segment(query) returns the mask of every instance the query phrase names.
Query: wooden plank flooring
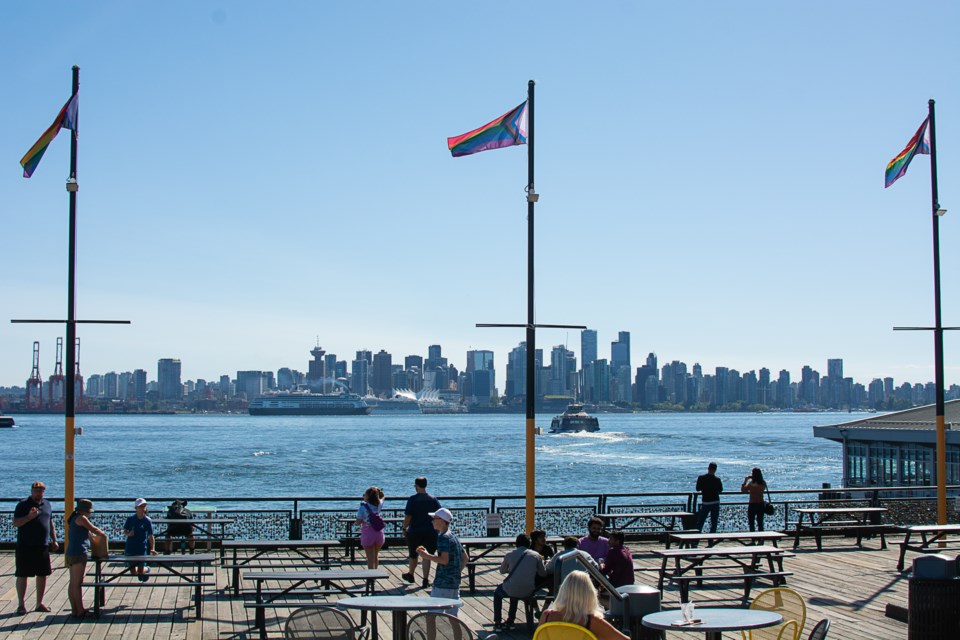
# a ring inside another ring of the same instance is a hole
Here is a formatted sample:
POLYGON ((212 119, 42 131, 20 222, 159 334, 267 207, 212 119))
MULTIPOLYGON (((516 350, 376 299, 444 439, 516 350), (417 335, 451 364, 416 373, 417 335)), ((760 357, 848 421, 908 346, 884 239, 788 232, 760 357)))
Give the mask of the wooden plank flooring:
MULTIPOLYGON (((192 590, 188 588, 116 589, 108 591, 108 602, 100 617, 75 621, 70 618, 66 593, 67 575, 61 556, 54 557, 54 574, 48 578, 45 601, 53 612, 17 615, 13 551, 0 551, 0 638, 21 639, 141 640, 256 639, 252 611, 244 608, 244 598, 234 597, 228 586, 229 573, 216 567, 216 588, 208 588, 204 601, 204 619, 197 620, 191 604, 192 590)), ((865 540, 866 549, 859 550, 852 539, 824 538, 824 549, 818 552, 812 540, 804 540, 795 557, 785 559, 785 568, 794 573, 787 585, 804 595, 809 609, 804 639, 817 621, 828 616, 832 621, 830 640, 867 639, 899 639, 907 637, 906 625, 884 616, 887 603, 907 606, 908 579, 897 571, 898 538, 893 536, 886 551, 879 550, 877 540, 865 540)), ((502 579, 496 568, 502 554, 494 554, 490 564, 477 567, 477 594, 469 594, 464 586, 461 618, 484 639, 492 629, 493 590, 502 579)), ((382 551, 383 566, 391 572, 391 579, 379 582, 381 594, 419 594, 425 590, 403 582, 399 575, 406 570, 405 549, 394 548, 382 551)), ((738 606, 742 590, 734 584, 727 588, 707 584, 704 588, 692 587, 692 600, 700 606, 738 606)), ((654 569, 659 561, 649 551, 660 546, 653 543, 631 544, 635 559, 643 568, 654 569)), ((290 610, 267 610, 268 637, 281 639, 283 620, 290 610)), ((663 608, 675 608, 679 601, 679 591, 667 588, 663 596, 663 608)), ((530 636, 522 626, 517 630, 500 636, 506 640, 528 640, 530 636)), ((390 616, 381 614, 379 624, 381 638, 390 638, 390 616)), ((637 572, 637 583, 656 585, 656 572, 637 572)), ((34 582, 30 579, 27 595, 28 610, 35 601, 34 582)), ((668 633, 667 639, 694 638, 688 633, 668 633)), ((92 589, 84 589, 85 604, 92 607, 92 589)), ((739 634, 726 634, 731 638, 740 638, 739 634)), ((908 565, 915 555, 907 555, 908 565)))

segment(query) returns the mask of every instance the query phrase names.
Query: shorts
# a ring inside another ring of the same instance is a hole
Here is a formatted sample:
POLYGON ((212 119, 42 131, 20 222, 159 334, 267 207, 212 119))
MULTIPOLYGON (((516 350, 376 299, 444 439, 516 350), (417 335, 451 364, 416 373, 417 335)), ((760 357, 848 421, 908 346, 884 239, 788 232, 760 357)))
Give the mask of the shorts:
POLYGON ((15 554, 15 577, 24 577, 49 576, 52 572, 49 546, 45 545, 41 546, 17 546, 15 554))
POLYGON ((374 530, 373 528, 364 524, 362 527, 361 532, 360 541, 361 547, 366 548, 376 546, 382 546, 385 542, 385 534, 383 530, 379 531, 374 530))
POLYGON ((88 557, 85 555, 65 555, 65 564, 68 568, 76 564, 84 564, 88 561, 88 557))
POLYGON ((417 548, 422 546, 431 553, 435 553, 437 544, 437 532, 434 530, 430 532, 413 532, 407 534, 407 542, 409 554, 408 558, 413 559, 418 557, 417 548))
MULTIPOLYGON (((430 593, 431 597, 440 598, 459 599, 459 588, 453 589, 440 588, 433 586, 430 593)), ((450 615, 457 616, 459 611, 459 606, 454 607, 427 610, 434 613, 445 613, 450 615)))

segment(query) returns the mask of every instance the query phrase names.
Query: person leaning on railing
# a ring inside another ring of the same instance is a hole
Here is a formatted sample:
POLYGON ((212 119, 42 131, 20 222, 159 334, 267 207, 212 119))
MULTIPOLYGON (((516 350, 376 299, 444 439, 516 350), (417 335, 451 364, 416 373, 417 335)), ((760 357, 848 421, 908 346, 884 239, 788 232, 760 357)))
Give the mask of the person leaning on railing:
POLYGON ((628 640, 629 638, 604 619, 602 610, 599 604, 597 591, 586 572, 573 570, 564 580, 551 607, 543 612, 539 622, 566 622, 581 626, 589 630, 600 640, 628 640))

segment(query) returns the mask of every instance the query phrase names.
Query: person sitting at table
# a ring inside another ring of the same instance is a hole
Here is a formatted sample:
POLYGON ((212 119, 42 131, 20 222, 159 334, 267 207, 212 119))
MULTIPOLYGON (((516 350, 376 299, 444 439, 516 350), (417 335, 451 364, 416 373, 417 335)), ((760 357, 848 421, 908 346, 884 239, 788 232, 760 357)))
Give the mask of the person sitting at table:
MULTIPOLYGON (((542 558, 544 563, 548 562, 553 555, 555 555, 555 551, 551 545, 547 543, 547 533, 543 530, 535 530, 530 533, 530 548, 538 553, 542 558)), ((552 578, 548 575, 537 576, 535 583, 537 589, 545 587, 552 583, 552 578)))
POLYGON ((587 552, 598 564, 602 564, 606 557, 609 550, 609 543, 608 538, 601 536, 604 528, 604 521, 598 517, 594 516, 588 522, 588 535, 580 538, 578 542, 578 548, 583 551, 587 552))
POLYGON ((749 501, 747 513, 750 532, 756 531, 764 531, 764 493, 767 488, 767 484, 763 477, 762 472, 760 468, 753 468, 751 474, 745 477, 740 492, 749 494, 749 501))
POLYGON ((634 570, 632 556, 629 548, 624 545, 624 535, 622 531, 616 530, 611 532, 609 537, 610 549, 604 562, 602 571, 615 587, 634 584, 634 570))
MULTIPOLYGON (((156 555, 154 533, 151 519, 147 516, 148 504, 144 498, 136 498, 135 503, 135 514, 127 518, 123 528, 126 537, 125 541, 124 554, 130 556, 156 555)), ((136 574, 139 581, 144 582, 148 581, 149 568, 143 563, 130 563, 131 572, 136 574)))
POLYGON ((500 567, 500 574, 507 574, 507 578, 497 587, 494 593, 494 631, 500 632, 510 628, 514 621, 519 600, 530 598, 536 591, 536 578, 547 576, 542 556, 530 547, 530 540, 526 534, 519 534, 516 539, 516 545, 515 549, 506 554, 500 567), (505 596, 510 599, 507 621, 501 624, 502 616, 502 601, 505 596))
POLYGON ((101 536, 106 535, 103 531, 91 523, 89 516, 93 511, 93 502, 86 499, 77 499, 75 511, 69 517, 67 525, 67 535, 68 543, 65 550, 65 563, 69 569, 68 597, 71 607, 71 615, 75 617, 82 617, 88 613, 82 603, 82 586, 90 545, 90 535, 101 536))
MULTIPOLYGON (((376 486, 371 486, 364 492, 360 506, 357 513, 355 524, 361 525, 360 545, 364 549, 368 569, 376 569, 379 565, 379 552, 385 542, 385 533, 383 527, 378 530, 373 526, 372 522, 374 514, 379 520, 384 492, 376 486)), ((380 519, 380 525, 384 524, 380 519)))
POLYGON ((578 549, 579 539, 573 536, 566 536, 563 541, 563 550, 554 555, 545 566, 546 573, 553 577, 553 584, 562 584, 563 580, 573 571, 580 569, 580 561, 591 565, 599 570, 599 566, 593 558, 586 552, 578 549))
POLYGON ((604 619, 597 592, 587 573, 582 571, 573 571, 564 580, 551 607, 543 612, 539 623, 554 622, 565 622, 581 626, 592 632, 600 640, 628 640, 628 636, 622 633, 604 619))

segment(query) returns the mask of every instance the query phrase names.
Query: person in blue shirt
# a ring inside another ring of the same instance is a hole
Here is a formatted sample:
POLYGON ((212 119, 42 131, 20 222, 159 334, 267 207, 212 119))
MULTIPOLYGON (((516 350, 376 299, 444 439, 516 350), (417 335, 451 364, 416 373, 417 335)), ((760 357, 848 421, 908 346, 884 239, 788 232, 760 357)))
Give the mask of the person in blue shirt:
MULTIPOLYGON (((422 559, 431 561, 437 564, 431 595, 433 597, 459 599, 459 590, 462 567, 468 562, 467 554, 457 538, 450 530, 450 525, 452 521, 452 514, 447 508, 441 508, 434 512, 429 514, 438 533, 436 554, 432 554, 423 546, 418 547, 417 552, 422 559)), ((444 611, 457 616, 459 607, 453 607, 444 611)))
MULTIPOLYGON (((135 514, 127 518, 123 528, 126 536, 124 554, 131 556, 156 555, 152 520, 147 516, 148 504, 144 498, 136 498, 135 503, 135 514)), ((148 579, 149 569, 144 563, 131 563, 131 572, 135 572, 140 581, 145 583, 148 579)))

